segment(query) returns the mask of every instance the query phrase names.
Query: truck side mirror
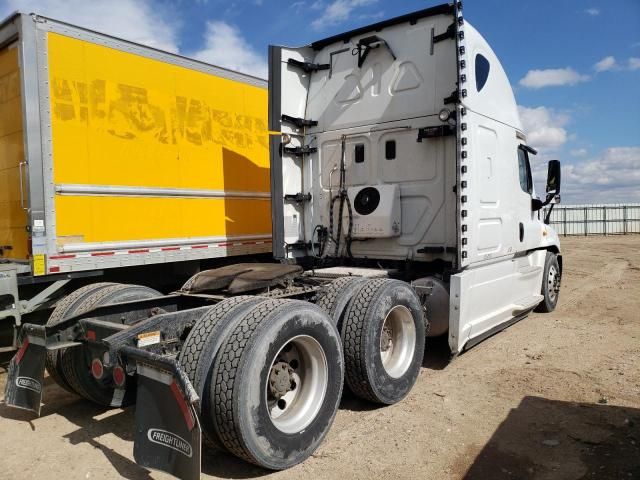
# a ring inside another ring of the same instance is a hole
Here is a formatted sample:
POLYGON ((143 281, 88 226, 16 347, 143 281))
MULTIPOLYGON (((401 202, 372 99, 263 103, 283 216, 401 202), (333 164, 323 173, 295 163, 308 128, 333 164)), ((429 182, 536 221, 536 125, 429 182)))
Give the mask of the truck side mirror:
POLYGON ((561 178, 561 169, 559 160, 550 160, 548 163, 548 170, 546 190, 547 194, 552 193, 557 196, 560 192, 561 178))
POLYGON ((550 160, 548 164, 548 170, 546 190, 546 199, 543 201, 536 198, 532 198, 532 210, 537 211, 549 204, 560 203, 560 191, 561 175, 560 160, 550 160))

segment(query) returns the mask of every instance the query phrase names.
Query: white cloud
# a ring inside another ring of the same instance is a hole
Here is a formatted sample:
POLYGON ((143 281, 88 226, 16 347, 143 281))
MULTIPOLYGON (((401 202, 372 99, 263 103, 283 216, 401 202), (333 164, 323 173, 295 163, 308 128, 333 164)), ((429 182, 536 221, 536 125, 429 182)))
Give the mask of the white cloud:
POLYGON ((626 64, 620 65, 613 56, 607 56, 595 64, 593 68, 597 72, 611 71, 620 70, 628 70, 632 71, 640 69, 640 58, 636 57, 632 57, 628 58, 626 64))
POLYGON ((205 36, 205 44, 202 49, 194 52, 187 53, 187 55, 202 61, 226 68, 263 78, 267 78, 267 68, 266 53, 262 55, 249 45, 238 28, 221 21, 208 21, 205 36))
POLYGON ((533 70, 528 71, 526 75, 518 82, 524 87, 536 89, 552 86, 559 86, 572 85, 589 80, 589 76, 580 74, 571 68, 567 67, 568 68, 556 69, 533 70))
POLYGON ((377 12, 371 13, 367 13, 358 15, 357 19, 363 21, 374 22, 378 20, 381 20, 385 15, 384 11, 379 11, 377 12))
POLYGON ((108 2, 93 2, 85 0, 1 0, 0 5, 0 14, 4 17, 17 10, 29 13, 36 13, 129 40, 138 43, 173 52, 178 52, 178 25, 169 12, 148 0, 112 0, 108 2))
POLYGON ((588 152, 586 148, 579 148, 577 149, 572 149, 570 152, 571 155, 575 157, 582 157, 586 156, 588 152))
POLYGON ((595 64, 593 68, 597 72, 602 72, 616 69, 618 68, 618 64, 613 56, 607 56, 595 64))
POLYGON ((599 155, 593 158, 573 164, 564 164, 562 168, 563 188, 568 201, 579 203, 605 203, 636 202, 640 201, 640 147, 613 147, 607 149, 599 155))
POLYGON ((335 0, 325 6, 325 4, 321 2, 315 2, 314 5, 317 8, 324 8, 324 12, 316 19, 311 23, 312 29, 321 30, 329 26, 332 26, 349 20, 351 14, 356 8, 367 6, 377 2, 377 0, 335 0))
POLYGON ((634 57, 632 57, 628 59, 628 69, 631 70, 639 70, 640 68, 640 58, 634 57))
POLYGON ((542 150, 554 150, 566 143, 568 136, 567 131, 564 127, 569 123, 570 117, 566 114, 560 113, 552 109, 542 106, 534 108, 519 106, 518 108, 524 131, 527 137, 527 143, 534 148, 542 150))
POLYGON ((600 10, 596 8, 590 8, 584 11, 586 13, 591 16, 596 16, 600 15, 600 10))
MULTIPOLYGON (((175 53, 179 51, 178 37, 180 24, 173 11, 149 0, 112 0, 108 2, 93 2, 85 0, 0 0, 0 14, 7 15, 14 11, 33 12, 132 41, 175 53)), ((179 52, 203 61, 223 67, 266 78, 267 72, 266 53, 262 56, 248 43, 237 28, 223 22, 208 22, 204 38, 204 47, 194 52, 179 52)), ((253 0, 253 4, 260 5, 263 0, 253 0)))
MULTIPOLYGON (((580 160, 567 160, 560 158, 562 165, 562 185, 561 192, 564 204, 590 204, 640 202, 640 147, 613 147, 607 149, 595 156, 580 160)), ((555 155, 541 154, 534 158, 532 169, 535 184, 538 188, 545 184, 547 173, 547 161, 552 158, 559 158, 555 155)), ((539 189, 538 194, 545 191, 539 189)))

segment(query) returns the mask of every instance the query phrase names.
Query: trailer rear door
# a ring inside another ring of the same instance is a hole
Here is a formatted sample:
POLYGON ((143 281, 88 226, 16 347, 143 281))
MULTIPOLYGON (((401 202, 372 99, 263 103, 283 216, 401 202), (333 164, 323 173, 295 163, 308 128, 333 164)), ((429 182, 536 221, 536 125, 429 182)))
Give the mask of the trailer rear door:
POLYGON ((13 259, 24 260, 28 258, 29 253, 27 227, 27 213, 22 204, 26 201, 26 178, 23 178, 24 152, 20 80, 20 72, 17 43, 13 43, 0 49, 0 259, 13 259))

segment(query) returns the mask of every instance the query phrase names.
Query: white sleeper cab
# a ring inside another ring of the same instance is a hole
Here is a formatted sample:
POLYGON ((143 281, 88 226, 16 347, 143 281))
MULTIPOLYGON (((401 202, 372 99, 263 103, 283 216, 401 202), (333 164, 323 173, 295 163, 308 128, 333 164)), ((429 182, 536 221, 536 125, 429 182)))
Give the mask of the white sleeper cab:
POLYGON ((551 161, 545 201, 538 200, 532 181, 529 157, 537 152, 527 144, 510 83, 496 55, 481 35, 459 13, 452 19, 453 6, 445 5, 346 33, 299 48, 271 47, 270 84, 271 129, 283 132, 272 152, 272 169, 283 178, 273 191, 274 211, 283 219, 284 229, 274 225, 274 250, 277 258, 316 263, 329 259, 356 265, 384 266, 395 271, 410 268, 415 273, 404 280, 416 282, 415 274, 421 271, 447 285, 450 306, 448 318, 428 319, 429 323, 447 322, 450 348, 455 354, 538 306, 541 311, 554 308, 560 281, 561 260, 558 236, 542 217, 542 206, 559 200, 560 163, 551 161), (390 200, 390 191, 399 192, 399 204, 390 200))
POLYGON ((222 448, 265 469, 282 470, 305 460, 316 450, 331 427, 344 387, 366 401, 388 405, 401 401, 411 391, 421 369, 426 337, 447 336, 452 358, 533 311, 551 312, 558 302, 562 267, 559 240, 544 214, 560 199, 560 163, 549 161, 546 190, 540 199, 533 186, 530 163, 537 150, 527 144, 509 80, 491 47, 463 17, 461 3, 456 1, 377 23, 296 48, 272 46, 269 51, 269 111, 273 263, 237 263, 195 274, 179 291, 167 296, 135 285, 97 284, 78 290, 57 305, 47 325, 24 324, 20 350, 10 365, 6 394, 7 404, 39 412, 44 369, 66 389, 101 405, 122 406, 136 402, 134 456, 138 464, 190 480, 200 477, 201 446, 222 448))

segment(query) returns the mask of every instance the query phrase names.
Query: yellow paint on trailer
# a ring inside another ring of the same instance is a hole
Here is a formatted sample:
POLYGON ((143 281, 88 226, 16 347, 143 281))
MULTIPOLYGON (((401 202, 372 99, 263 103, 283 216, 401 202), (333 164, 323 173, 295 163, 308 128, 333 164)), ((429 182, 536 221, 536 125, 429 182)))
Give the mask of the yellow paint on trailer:
MULTIPOLYGON (((269 168, 266 89, 53 33, 48 33, 48 54, 51 98, 54 178, 55 184, 75 184, 265 192, 269 192, 269 168)), ((96 242, 271 233, 269 200, 249 200, 55 195, 57 242, 96 242)))
MULTIPOLYGON (((20 180, 20 162, 24 161, 24 148, 20 83, 20 74, 17 44, 12 44, 0 50, 0 258, 25 259, 29 257, 27 226, 28 221, 26 212, 21 205, 20 180)), ((26 190, 26 177, 24 186, 26 190)))
POLYGON ((56 197, 56 210, 63 212, 74 212, 74 215, 59 215, 57 228, 68 236, 59 238, 59 245, 81 242, 122 241, 131 239, 144 240, 231 235, 269 234, 271 230, 270 200, 225 199, 207 198, 176 198, 93 196, 71 196, 61 195, 56 197))

